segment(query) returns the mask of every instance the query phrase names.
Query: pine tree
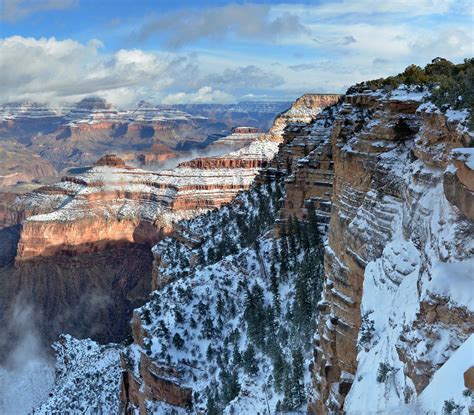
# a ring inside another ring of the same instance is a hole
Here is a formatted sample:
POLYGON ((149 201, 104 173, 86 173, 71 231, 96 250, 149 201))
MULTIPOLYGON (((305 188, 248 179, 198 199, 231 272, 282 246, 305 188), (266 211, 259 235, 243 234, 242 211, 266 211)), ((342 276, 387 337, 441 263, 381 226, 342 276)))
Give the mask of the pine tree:
POLYGON ((276 314, 279 315, 281 311, 281 303, 279 289, 278 277, 276 273, 276 270, 271 269, 270 284, 270 290, 272 294, 273 298, 273 304, 275 311, 276 314))
POLYGON ((214 355, 214 349, 213 349, 211 344, 209 344, 206 352, 206 356, 208 361, 211 361, 214 355))
POLYGON ((294 409, 298 409, 305 403, 306 399, 304 387, 304 360, 303 355, 300 349, 293 352, 292 361, 291 393, 294 409))
POLYGON ((289 264, 289 260, 288 243, 286 235, 283 235, 280 239, 280 277, 282 281, 286 281, 288 276, 289 264))
POLYGON ((246 372, 250 375, 255 375, 259 372, 258 366, 255 355, 255 350, 253 346, 249 345, 243 355, 243 366, 246 372))
POLYGON ((208 317, 203 321, 202 325, 203 331, 203 336, 208 339, 214 338, 213 337, 215 333, 215 330, 212 319, 209 317, 208 317))
POLYGON ((292 258, 296 258, 296 246, 295 227, 294 220, 292 215, 290 215, 288 219, 287 231, 288 235, 288 242, 290 254, 292 258))
POLYGON ((240 385, 239 381, 238 372, 235 370, 230 373, 225 370, 221 371, 222 391, 222 398, 225 404, 231 401, 236 397, 237 397, 240 391, 240 385))
POLYGON ((185 342, 179 334, 180 333, 175 333, 174 337, 173 335, 173 340, 172 340, 175 347, 179 350, 181 350, 184 346, 185 342))
POLYGON ((241 365, 242 361, 242 357, 237 344, 234 345, 233 353, 232 357, 233 365, 237 367, 241 365))
POLYGON ((299 268, 295 283, 295 296, 293 306, 293 317, 296 325, 303 329, 309 329, 306 324, 312 321, 313 317, 313 304, 310 285, 313 281, 312 275, 316 272, 313 268, 314 262, 309 260, 309 256, 307 253, 299 267, 299 268))
POLYGON ((308 212, 308 228, 310 239, 310 240, 312 247, 319 247, 321 243, 321 241, 315 209, 313 204, 310 204, 307 210, 308 212))
POLYGON ((275 239, 273 239, 272 246, 272 251, 271 256, 272 260, 272 264, 277 263, 281 260, 280 259, 278 247, 277 243, 275 239))
POLYGON ((247 290, 245 304, 244 317, 247 323, 248 332, 249 338, 253 340, 258 347, 263 347, 264 343, 264 328, 265 317, 263 288, 257 283, 255 283, 251 290, 247 290))
POLYGON ((272 360, 273 364, 273 378, 274 376, 276 390, 280 392, 282 391, 283 384, 286 377, 286 371, 287 371, 285 359, 284 360, 282 349, 278 346, 276 346, 274 352, 273 351, 274 356, 272 360))

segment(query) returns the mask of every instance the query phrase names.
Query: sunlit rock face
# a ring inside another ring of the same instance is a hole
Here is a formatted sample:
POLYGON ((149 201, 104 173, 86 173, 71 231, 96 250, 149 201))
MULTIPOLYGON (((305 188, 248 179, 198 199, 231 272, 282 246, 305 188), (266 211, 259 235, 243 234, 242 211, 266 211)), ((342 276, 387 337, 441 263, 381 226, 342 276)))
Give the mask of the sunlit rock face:
POLYGON ((239 192, 248 188, 261 168, 267 166, 277 152, 283 140, 280 130, 287 126, 313 120, 321 111, 323 106, 337 101, 339 96, 304 95, 287 111, 278 116, 269 134, 260 135, 250 128, 234 131, 235 134, 252 134, 251 143, 238 150, 219 156, 198 158, 181 164, 175 169, 153 172, 129 167, 118 157, 110 155, 100 159, 92 168, 77 176, 65 176, 59 184, 39 189, 33 193, 19 198, 15 207, 20 218, 28 218, 23 222, 18 250, 17 260, 40 256, 50 256, 58 252, 77 252, 86 253, 113 243, 138 243, 153 244, 171 231, 173 222, 190 217, 228 202, 239 192))
POLYGON ((371 407, 374 411, 395 408, 401 403, 411 403, 419 395, 419 401, 439 368, 446 363, 473 330, 472 296, 464 294, 474 275, 471 200, 474 175, 470 150, 455 150, 465 147, 469 141, 469 134, 460 124, 460 114, 442 114, 429 104, 422 104, 424 93, 412 93, 401 90, 391 94, 369 92, 346 96, 333 127, 331 140, 334 169, 332 205, 325 257, 325 284, 318 332, 316 337, 313 376, 316 394, 313 408, 316 413, 330 413, 341 410, 356 412, 371 407), (397 128, 403 122, 403 135, 397 128))

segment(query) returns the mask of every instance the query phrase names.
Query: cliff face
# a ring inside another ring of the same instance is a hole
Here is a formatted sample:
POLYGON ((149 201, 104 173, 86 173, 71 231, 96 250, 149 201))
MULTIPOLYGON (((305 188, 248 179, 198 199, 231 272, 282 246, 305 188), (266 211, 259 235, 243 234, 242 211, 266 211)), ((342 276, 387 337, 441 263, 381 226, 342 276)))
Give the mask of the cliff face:
POLYGON ((452 153, 452 148, 465 147, 469 139, 456 120, 431 110, 430 105, 421 105, 419 94, 410 94, 400 97, 372 94, 359 94, 346 97, 333 128, 332 143, 334 166, 334 183, 328 242, 325 255, 325 281, 319 328, 315 349, 314 381, 316 390, 315 409, 317 413, 343 410, 353 412, 370 408, 375 411, 410 402, 425 389, 438 369, 446 362, 473 330, 472 298, 459 295, 458 291, 466 288, 474 274, 472 226, 471 208, 473 171, 467 164, 468 156, 461 151, 452 153), (400 122, 405 126, 401 135, 400 122))
MULTIPOLYGON (((277 159, 284 159, 286 167, 289 157, 296 170, 300 166, 310 166, 312 175, 316 169, 320 171, 310 178, 316 180, 326 174, 330 174, 331 167, 330 156, 330 124, 327 120, 332 118, 332 112, 319 115, 327 104, 331 104, 339 100, 339 96, 321 96, 312 95, 302 97, 286 112, 277 117, 271 132, 253 142, 250 146, 223 156, 198 159, 181 165, 186 167, 217 168, 227 168, 236 164, 240 166, 255 162, 266 146, 272 146, 277 159), (308 162, 297 163, 304 153, 308 155, 308 162), (322 152, 322 165, 317 161, 322 152), (307 125, 315 120, 314 126, 307 125)), ((180 362, 173 358, 174 364, 168 367, 179 373, 180 369, 186 373, 172 379, 172 387, 167 394, 160 391, 160 376, 154 378, 144 375, 152 369, 154 359, 149 359, 143 351, 139 354, 126 352, 132 362, 125 360, 122 364, 126 371, 123 378, 121 396, 124 407, 138 408, 141 413, 146 413, 146 401, 150 407, 162 402, 180 407, 202 407, 203 398, 188 399, 193 391, 201 395, 204 389, 203 382, 199 368, 187 361, 196 358, 188 355, 180 362)), ((203 216, 187 223, 173 225, 172 237, 184 248, 185 254, 179 254, 180 247, 174 247, 167 239, 153 248, 154 261, 152 276, 152 285, 154 290, 163 290, 180 276, 187 275, 187 268, 175 264, 175 255, 183 255, 188 266, 195 267, 199 261, 195 251, 191 254, 185 250, 193 250, 208 243, 213 247, 214 237, 209 235, 209 227, 213 227, 212 218, 203 216), (176 249, 176 254, 167 251, 176 249)), ((141 311, 134 314, 132 321, 132 331, 135 345, 141 350, 149 350, 156 337, 153 334, 155 322, 143 321, 148 318, 141 311)), ((319 205, 315 197, 323 192, 325 200, 330 199, 330 188, 322 185, 321 189, 298 195, 299 199, 288 193, 285 198, 285 205, 294 202, 295 209, 283 208, 282 219, 297 210, 299 218, 303 216, 300 212, 308 201, 319 205)), ((245 278, 245 273, 241 275, 243 269, 251 265, 239 257, 248 257, 250 252, 238 253, 240 265, 236 264, 234 259, 218 263, 216 273, 235 273, 235 279, 245 278)), ((256 183, 273 182, 278 161, 267 159, 259 167, 265 167, 257 178, 256 183)), ((266 247, 260 267, 269 268, 269 242, 265 241, 266 247)), ((206 270, 193 277, 203 280, 202 291, 209 290, 206 270)), ((246 209, 248 201, 237 198, 232 205, 246 209)), ((238 232, 232 230, 232 236, 224 229, 220 229, 226 239, 232 240, 238 232)), ((249 272, 257 278, 261 269, 254 265, 249 272)), ((303 177, 299 179, 306 186, 308 178, 306 173, 301 173, 303 177)), ((253 386, 250 381, 246 387, 252 395, 253 386)), ((227 213, 220 211, 215 213, 216 217, 221 214, 225 217, 227 213)), ((265 402, 255 401, 255 405, 259 407, 265 402)), ((191 277, 185 284, 194 284, 191 277)), ((280 174, 290 174, 285 171, 280 174)), ((193 301, 198 301, 196 295, 193 301)))
MULTIPOLYGON (((474 249, 472 208, 474 153, 467 146, 471 138, 462 123, 467 113, 448 110, 444 115, 428 102, 427 94, 399 89, 391 93, 363 92, 343 97, 305 95, 289 111, 278 116, 270 134, 257 141, 279 145, 278 153, 257 176, 256 184, 219 210, 172 225, 169 237, 153 247, 152 293, 149 302, 134 312, 132 323, 133 344, 121 350, 122 377, 120 391, 122 409, 141 413, 191 410, 198 414, 211 409, 225 413, 256 413, 301 410, 309 400, 312 413, 441 413, 445 401, 461 405, 467 414, 470 398, 463 388, 472 386, 473 302, 474 249), (335 105, 322 111, 319 103, 323 100, 335 105), (324 238, 324 249, 320 246, 318 234, 324 238), (305 376, 307 366, 312 376, 305 376)), ((224 159, 210 158, 180 167, 184 169, 224 166, 231 160, 258 153, 256 148, 224 159)), ((183 198, 192 204, 199 185, 183 198)), ((97 405, 105 400, 89 387, 97 405)), ((50 400, 55 410, 68 408, 50 400)), ((69 400, 76 393, 73 388, 66 393, 69 400)), ((108 396, 118 395, 118 386, 108 396)), ((221 175, 228 169, 216 167, 221 175)))
POLYGON ((321 109, 329 106, 338 102, 341 96, 336 94, 306 94, 296 100, 289 109, 276 117, 274 122, 267 135, 270 140, 281 142, 283 139, 283 134, 287 126, 291 125, 294 126, 299 123, 306 124, 312 121, 321 111, 321 109))
POLYGON ((199 159, 182 164, 177 169, 154 172, 130 168, 118 157, 109 155, 99 160, 96 166, 77 176, 67 176, 58 184, 40 189, 33 193, 20 197, 15 205, 19 217, 27 219, 23 222, 17 257, 17 261, 38 256, 52 256, 59 252, 82 253, 96 251, 107 245, 119 243, 135 243, 152 245, 171 231, 173 222, 222 205, 230 201, 238 192, 248 189, 259 169, 277 150, 277 144, 270 142, 255 142, 237 152, 211 159, 199 159))

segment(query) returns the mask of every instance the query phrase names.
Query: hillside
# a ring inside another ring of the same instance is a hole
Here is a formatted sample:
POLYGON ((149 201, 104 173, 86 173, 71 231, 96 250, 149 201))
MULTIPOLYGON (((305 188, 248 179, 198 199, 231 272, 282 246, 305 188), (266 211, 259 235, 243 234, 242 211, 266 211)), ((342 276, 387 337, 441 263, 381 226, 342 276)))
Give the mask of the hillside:
MULTIPOLYGON (((57 380, 52 396, 39 409, 40 413, 99 409, 113 413, 118 406, 129 413, 168 413, 251 414, 310 410, 314 413, 469 413, 472 390, 472 336, 474 325, 472 288, 474 272, 474 211, 474 173, 469 88, 462 89, 455 105, 446 94, 440 106, 439 79, 429 78, 396 84, 387 89, 382 82, 356 86, 341 98, 334 96, 325 110, 311 112, 311 96, 302 96, 285 115, 277 118, 268 136, 281 136, 280 149, 269 165, 262 169, 251 188, 222 208, 176 224, 173 235, 153 247, 152 293, 148 302, 134 311, 132 322, 133 343, 119 346, 119 353, 110 353, 113 368, 122 367, 122 376, 103 383, 111 369, 101 362, 105 353, 87 341, 67 340, 57 360, 59 365, 66 354, 69 365, 57 380), (75 356, 85 353, 84 347, 92 351, 90 360, 74 362, 75 356)), ((455 82, 472 73, 472 61, 467 61, 446 75, 455 82)), ((430 72, 445 63, 434 62, 430 72)))

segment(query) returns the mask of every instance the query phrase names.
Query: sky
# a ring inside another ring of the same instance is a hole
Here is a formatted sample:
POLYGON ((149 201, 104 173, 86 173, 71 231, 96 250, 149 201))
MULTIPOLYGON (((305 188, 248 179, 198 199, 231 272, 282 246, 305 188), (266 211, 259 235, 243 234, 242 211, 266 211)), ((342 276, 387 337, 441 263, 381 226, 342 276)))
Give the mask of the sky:
POLYGON ((423 66, 439 55, 457 63, 474 56, 473 12, 474 2, 470 0, 328 0, 297 1, 143 0, 0 0, 0 102, 29 100, 53 105, 77 101, 86 96, 101 96, 120 107, 132 107, 142 99, 155 103, 228 103, 246 100, 292 100, 307 92, 340 93, 356 82, 396 74, 412 63, 423 66))

